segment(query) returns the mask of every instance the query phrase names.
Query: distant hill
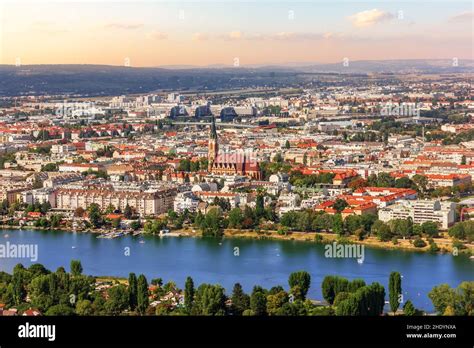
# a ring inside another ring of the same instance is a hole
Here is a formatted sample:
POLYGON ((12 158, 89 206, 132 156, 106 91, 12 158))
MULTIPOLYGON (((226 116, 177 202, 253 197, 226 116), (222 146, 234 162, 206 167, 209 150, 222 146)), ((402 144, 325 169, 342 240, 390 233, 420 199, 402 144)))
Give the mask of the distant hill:
POLYGON ((371 61, 349 61, 346 67, 342 63, 332 64, 321 64, 309 65, 298 68, 308 72, 319 72, 362 73, 393 73, 397 74, 410 73, 457 73, 474 72, 474 60, 459 60, 454 67, 452 59, 442 59, 438 60, 393 60, 371 61))
POLYGON ((281 87, 296 86, 308 79, 308 75, 324 73, 348 74, 387 73, 399 74, 408 73, 465 73, 474 71, 474 62, 470 60, 460 60, 457 67, 453 66, 452 60, 389 60, 385 61, 349 61, 349 66, 343 66, 342 62, 333 64, 301 64, 246 66, 237 68, 218 65, 210 67, 176 66, 143 68, 101 65, 26 65, 18 67, 7 65, 0 65, 0 96, 60 94, 98 96, 96 95, 115 95, 137 93, 144 93, 161 90, 184 90, 197 89, 205 91, 263 86, 281 87))

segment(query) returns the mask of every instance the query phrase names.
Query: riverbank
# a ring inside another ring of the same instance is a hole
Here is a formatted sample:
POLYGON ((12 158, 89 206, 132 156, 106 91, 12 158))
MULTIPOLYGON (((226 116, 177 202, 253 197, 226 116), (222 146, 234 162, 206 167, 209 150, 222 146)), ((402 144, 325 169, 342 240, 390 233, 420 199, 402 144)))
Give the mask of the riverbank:
MULTIPOLYGON (((280 240, 308 242, 315 243, 318 235, 322 239, 318 242, 324 244, 331 243, 336 241, 353 243, 382 249, 393 250, 404 250, 430 252, 429 242, 423 238, 427 245, 421 248, 416 247, 411 243, 409 239, 398 239, 398 243, 394 245, 392 241, 387 242, 383 242, 374 237, 368 237, 361 241, 354 236, 345 236, 341 241, 336 234, 320 232, 289 232, 286 234, 280 234, 276 231, 259 231, 231 229, 225 229, 223 232, 224 238, 238 238, 280 240)), ((439 253, 453 253, 452 239, 444 235, 439 238, 433 239, 439 248, 439 253)), ((201 236, 199 232, 193 232, 189 228, 175 231, 182 236, 197 237, 201 236)), ((474 244, 465 243, 466 249, 458 251, 474 255, 474 244)))
MULTIPOLYGON (((225 229, 223 232, 223 238, 237 238, 263 240, 274 240, 295 241, 317 243, 316 238, 319 238, 318 243, 326 244, 338 241, 343 242, 359 244, 376 248, 391 250, 397 250, 430 252, 430 247, 426 238, 422 239, 428 244, 423 248, 416 247, 412 244, 410 239, 399 239, 395 245, 392 241, 387 242, 383 242, 374 237, 368 237, 361 241, 354 236, 346 236, 341 239, 335 234, 331 233, 317 232, 289 232, 286 234, 280 234, 276 231, 272 230, 258 231, 253 230, 225 229)), ((77 230, 70 227, 63 226, 60 228, 46 228, 30 226, 21 226, 0 225, 0 230, 30 230, 53 231, 72 232, 102 234, 113 231, 109 229, 95 229, 77 230)), ((439 249, 438 253, 453 253, 452 239, 447 236, 446 233, 440 233, 440 238, 433 238, 439 249)), ((197 238, 201 237, 201 232, 192 228, 184 228, 177 230, 173 230, 170 236, 177 237, 192 237, 197 238)), ((474 243, 464 243, 466 248, 462 250, 458 250, 459 253, 466 253, 474 256, 474 243)))

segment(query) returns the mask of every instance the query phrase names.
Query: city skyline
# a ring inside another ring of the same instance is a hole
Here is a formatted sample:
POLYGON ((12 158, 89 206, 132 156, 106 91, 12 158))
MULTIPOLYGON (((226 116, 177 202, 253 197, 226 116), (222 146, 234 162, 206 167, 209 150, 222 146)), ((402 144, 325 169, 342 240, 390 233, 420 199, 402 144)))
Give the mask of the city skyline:
POLYGON ((363 3, 343 1, 329 4, 320 1, 300 3, 206 2, 179 3, 144 1, 137 3, 100 1, 68 3, 64 1, 42 1, 40 6, 27 1, 5 2, 0 8, 0 64, 14 64, 19 61, 23 64, 83 64, 128 65, 136 67, 178 65, 209 66, 216 65, 259 65, 297 63, 335 63, 347 58, 351 61, 363 60, 414 59, 473 59, 471 40, 473 13, 470 2, 457 1, 453 2, 425 1, 391 3, 384 1, 363 3))

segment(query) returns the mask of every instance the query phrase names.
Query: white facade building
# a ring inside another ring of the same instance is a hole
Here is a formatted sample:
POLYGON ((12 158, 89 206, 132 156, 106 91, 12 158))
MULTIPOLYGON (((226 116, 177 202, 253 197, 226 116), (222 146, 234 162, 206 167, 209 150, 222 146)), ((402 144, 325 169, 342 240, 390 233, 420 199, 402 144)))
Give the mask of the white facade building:
POLYGON ((456 203, 450 202, 443 202, 435 200, 402 200, 395 204, 381 209, 380 208, 378 215, 380 220, 386 222, 395 219, 404 219, 411 218, 415 224, 421 224, 424 222, 430 221, 438 223, 442 229, 446 229, 455 222, 455 211, 456 203))

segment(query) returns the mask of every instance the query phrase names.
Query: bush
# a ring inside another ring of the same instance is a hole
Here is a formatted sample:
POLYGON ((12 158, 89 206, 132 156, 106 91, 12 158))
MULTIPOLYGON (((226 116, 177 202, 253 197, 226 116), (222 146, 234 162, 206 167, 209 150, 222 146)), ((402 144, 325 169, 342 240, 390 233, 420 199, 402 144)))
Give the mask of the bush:
POLYGON ((440 249, 431 237, 429 240, 428 238, 428 240, 430 247, 430 249, 429 247, 430 252, 438 252, 440 249))
POLYGON ((399 244, 398 243, 398 238, 397 237, 393 237, 392 239, 392 243, 395 245, 399 244))
POLYGON ((416 238, 413 243, 413 245, 417 248, 422 248, 426 246, 427 245, 425 241, 424 241, 420 238, 416 238))

